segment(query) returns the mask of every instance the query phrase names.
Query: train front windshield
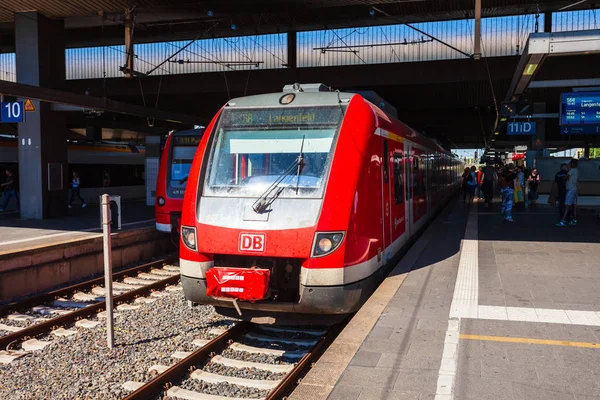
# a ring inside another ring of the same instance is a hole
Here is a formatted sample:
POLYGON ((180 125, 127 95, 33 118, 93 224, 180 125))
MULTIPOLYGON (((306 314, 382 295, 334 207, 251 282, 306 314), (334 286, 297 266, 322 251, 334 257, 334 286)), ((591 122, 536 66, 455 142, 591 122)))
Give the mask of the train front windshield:
POLYGON ((169 178, 169 190, 171 195, 174 196, 183 197, 191 165, 201 136, 174 136, 172 143, 172 147, 170 163, 169 178))
POLYGON ((342 119, 342 110, 339 106, 327 107, 224 110, 216 130, 211 150, 204 189, 204 196, 249 197, 261 196, 267 188, 280 179, 279 187, 284 188, 279 197, 297 197, 318 198, 322 197, 337 136, 342 119), (304 157, 298 173, 297 162, 300 153, 304 157))

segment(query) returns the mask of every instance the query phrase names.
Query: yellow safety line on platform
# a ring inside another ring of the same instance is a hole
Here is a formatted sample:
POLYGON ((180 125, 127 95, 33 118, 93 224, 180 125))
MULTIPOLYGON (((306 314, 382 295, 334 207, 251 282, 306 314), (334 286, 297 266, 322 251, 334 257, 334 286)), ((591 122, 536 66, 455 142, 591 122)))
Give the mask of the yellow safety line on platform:
POLYGON ((588 342, 576 342, 556 340, 537 339, 493 336, 461 334, 460 339, 472 340, 489 341, 532 344, 549 345, 572 347, 591 348, 600 348, 600 344, 588 342))

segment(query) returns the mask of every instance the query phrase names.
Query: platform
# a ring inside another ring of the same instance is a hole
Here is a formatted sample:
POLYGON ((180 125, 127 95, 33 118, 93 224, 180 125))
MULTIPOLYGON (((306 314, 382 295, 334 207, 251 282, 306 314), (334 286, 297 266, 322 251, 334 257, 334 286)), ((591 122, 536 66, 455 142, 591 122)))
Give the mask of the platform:
MULTIPOLYGON (((85 208, 71 208, 66 218, 37 221, 18 219, 16 214, 3 214, 0 220, 0 304, 62 286, 76 283, 90 277, 103 274, 103 240, 100 225, 100 207, 91 205, 85 208)), ((154 209, 140 202, 122 203, 122 230, 112 229, 112 257, 114 269, 140 262, 148 261, 155 257, 161 257, 173 250, 172 236, 156 231, 154 221, 154 209)))
POLYGON ((447 207, 430 226, 361 310, 355 316, 291 395, 290 399, 366 400, 371 399, 478 399, 591 399, 600 397, 600 306, 600 222, 597 209, 588 209, 578 217, 578 226, 555 227, 559 212, 545 203, 513 211, 516 223, 504 223, 499 215, 499 203, 491 211, 479 205, 465 206, 459 201, 447 207))
MULTIPOLYGON (((101 231, 99 205, 89 205, 84 208, 76 206, 68 210, 68 214, 65 218, 40 220, 20 220, 18 212, 9 210, 8 212, 0 213, 0 254, 12 251, 17 251, 34 246, 55 244, 74 239, 86 239, 98 236, 101 231)), ((122 231, 154 225, 154 207, 147 207, 144 202, 125 202, 121 204, 122 231)))

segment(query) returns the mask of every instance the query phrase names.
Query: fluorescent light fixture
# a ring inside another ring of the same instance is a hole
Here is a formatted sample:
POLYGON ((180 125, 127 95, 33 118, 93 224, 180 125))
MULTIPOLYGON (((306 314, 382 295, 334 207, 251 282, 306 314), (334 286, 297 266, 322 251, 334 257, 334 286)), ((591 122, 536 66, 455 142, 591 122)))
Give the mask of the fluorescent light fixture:
POLYGON ((493 133, 495 134, 493 135, 499 135, 499 132, 497 131, 493 133))
POLYGON ((504 117, 502 119, 501 117, 501 122, 504 122, 508 120, 506 119, 508 118, 504 117))
POLYGON ((524 76, 530 76, 534 73, 538 66, 538 64, 527 64, 527 65, 523 73, 524 76))

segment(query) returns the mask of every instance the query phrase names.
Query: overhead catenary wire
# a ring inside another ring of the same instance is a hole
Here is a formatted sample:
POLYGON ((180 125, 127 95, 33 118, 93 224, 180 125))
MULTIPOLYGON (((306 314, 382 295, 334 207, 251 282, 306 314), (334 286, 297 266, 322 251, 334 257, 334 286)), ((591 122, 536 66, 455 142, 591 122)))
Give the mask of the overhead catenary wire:
POLYGON ((218 21, 209 28, 204 31, 198 35, 198 36, 169 57, 167 58, 159 64, 152 69, 146 72, 146 76, 151 74, 157 69, 166 63, 171 59, 198 40, 208 32, 212 29, 213 29, 217 26, 218 26, 221 21, 218 21))
MULTIPOLYGON (((247 77, 244 90, 244 97, 247 93, 247 90, 250 78, 251 72, 252 72, 252 68, 249 68, 247 77)), ((259 14, 259 19, 257 28, 256 33, 257 31, 257 36, 260 29, 260 27, 262 19, 260 12, 259 14)), ((252 58, 255 58, 256 56, 256 43, 257 45, 256 41, 255 44, 254 49, 252 54, 252 58)), ((258 63, 257 66, 258 68, 258 63)))
MULTIPOLYGON (((403 22, 401 24, 406 26, 434 40, 445 46, 446 46, 463 55, 469 58, 473 58, 473 55, 465 52, 425 32, 415 27, 410 24, 403 22)), ((376 7, 372 7, 372 9, 380 13, 390 19, 394 20, 398 23, 398 18, 376 7)))

